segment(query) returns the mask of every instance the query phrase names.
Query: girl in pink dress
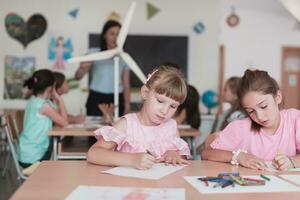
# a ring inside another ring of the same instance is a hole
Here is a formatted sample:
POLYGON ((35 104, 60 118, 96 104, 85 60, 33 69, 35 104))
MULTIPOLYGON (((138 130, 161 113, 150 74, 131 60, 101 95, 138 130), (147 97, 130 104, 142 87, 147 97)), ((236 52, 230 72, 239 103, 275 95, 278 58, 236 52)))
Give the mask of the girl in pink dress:
POLYGON ((105 126, 95 131, 96 137, 99 140, 88 150, 87 160, 92 163, 101 165, 114 166, 128 166, 140 169, 146 169, 151 168, 154 163, 159 162, 164 162, 167 164, 188 164, 187 157, 190 157, 190 151, 186 142, 179 137, 176 121, 172 117, 181 103, 185 100, 187 93, 186 83, 181 73, 174 68, 166 66, 161 66, 149 75, 146 83, 141 88, 141 95, 144 101, 141 110, 137 113, 128 114, 122 117, 112 126, 105 126))
POLYGON ((300 151, 300 111, 295 109, 280 110, 280 106, 282 102, 282 95, 277 83, 267 72, 258 70, 246 70, 240 82, 237 94, 240 103, 242 107, 247 114, 248 118, 233 121, 224 129, 220 133, 215 140, 211 143, 209 147, 202 152, 202 158, 222 162, 229 162, 234 165, 241 165, 249 168, 262 170, 267 169, 266 161, 272 162, 272 165, 279 170, 286 170, 293 168, 300 167, 300 155, 296 153, 300 151))

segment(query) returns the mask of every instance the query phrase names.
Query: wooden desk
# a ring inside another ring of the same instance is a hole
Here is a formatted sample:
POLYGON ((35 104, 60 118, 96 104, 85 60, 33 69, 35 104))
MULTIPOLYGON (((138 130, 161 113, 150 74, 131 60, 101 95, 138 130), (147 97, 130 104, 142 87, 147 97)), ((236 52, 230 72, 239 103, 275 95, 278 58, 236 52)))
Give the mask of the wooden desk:
MULTIPOLYGON (((229 194, 201 194, 182 178, 185 176, 198 176, 202 175, 207 176, 215 176, 221 172, 239 172, 243 175, 256 175, 262 172, 241 167, 236 167, 226 163, 222 163, 207 161, 191 161, 190 165, 159 180, 150 180, 116 176, 101 173, 99 172, 110 168, 91 164, 90 164, 85 161, 43 161, 37 169, 21 186, 14 194, 11 199, 12 200, 52 199, 64 199, 79 185, 109 186, 130 187, 148 187, 157 188, 161 187, 180 188, 185 188, 186 200, 199 200, 204 199, 213 200, 217 199, 224 200, 282 200, 286 199, 291 200, 300 200, 300 192, 270 193, 251 193, 229 194)), ((291 172, 300 174, 299 172, 291 172)), ((270 172, 269 172, 269 174, 275 174, 270 172)))
POLYGON ((86 155, 80 155, 74 154, 73 156, 71 155, 63 156, 58 155, 58 145, 59 141, 62 136, 94 136, 94 134, 93 132, 98 128, 83 128, 85 127, 80 128, 79 127, 69 128, 55 127, 57 126, 53 127, 51 131, 48 132, 48 135, 53 137, 53 158, 54 160, 63 159, 85 159, 86 157, 86 155))
MULTIPOLYGON (((72 155, 64 156, 59 156, 58 153, 58 143, 60 139, 61 136, 94 136, 94 131, 98 128, 79 128, 77 127, 73 128, 69 128, 53 127, 53 128, 48 134, 49 136, 53 136, 53 158, 54 160, 63 159, 85 159, 85 155, 78 155, 70 156, 72 155)), ((194 139, 195 137, 200 135, 200 133, 198 130, 191 128, 185 129, 187 128, 179 128, 179 133, 181 137, 186 138, 192 151, 192 155, 195 160, 196 156, 196 149, 194 139)))

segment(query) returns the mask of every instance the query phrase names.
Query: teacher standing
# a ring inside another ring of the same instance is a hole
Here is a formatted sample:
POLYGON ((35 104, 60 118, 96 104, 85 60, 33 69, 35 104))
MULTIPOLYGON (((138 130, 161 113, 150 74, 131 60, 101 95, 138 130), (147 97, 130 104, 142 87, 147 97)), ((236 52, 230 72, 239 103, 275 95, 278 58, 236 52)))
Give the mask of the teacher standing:
MULTIPOLYGON (((82 62, 77 70, 75 74, 75 79, 80 80, 86 73, 90 72, 89 89, 89 93, 88 98, 86 103, 86 107, 87 115, 98 116, 103 116, 102 112, 98 109, 98 104, 105 103, 114 103, 114 62, 113 57, 109 59, 90 62, 82 62)), ((125 62, 120 57, 119 64, 120 69, 119 80, 119 115, 121 116, 129 112, 130 108, 130 69, 127 67, 125 62)), ((116 42, 121 26, 119 22, 112 20, 108 20, 105 24, 100 35, 100 48, 94 48, 89 50, 89 53, 95 53, 95 52, 108 50, 116 48, 116 42)))

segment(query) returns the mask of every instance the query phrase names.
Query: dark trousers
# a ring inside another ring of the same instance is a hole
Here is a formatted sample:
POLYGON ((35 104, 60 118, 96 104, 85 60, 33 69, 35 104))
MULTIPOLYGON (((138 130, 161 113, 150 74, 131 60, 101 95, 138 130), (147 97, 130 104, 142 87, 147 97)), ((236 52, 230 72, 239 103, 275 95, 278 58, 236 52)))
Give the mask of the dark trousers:
MULTIPOLYGON (((53 140, 51 136, 50 141, 50 143, 48 148, 44 155, 39 161, 48 160, 50 160, 52 152, 53 144, 53 140)), ((19 161, 19 164, 24 168, 26 168, 33 164, 34 163, 24 163, 19 161)))
MULTIPOLYGON (((86 104, 87 115, 90 116, 101 116, 103 115, 99 108, 98 109, 98 104, 105 103, 114 103, 114 94, 109 94, 96 92, 92 90, 90 90, 88 98, 86 104)), ((119 116, 122 116, 124 113, 124 97, 123 93, 119 93, 119 116)))
MULTIPOLYGON (((88 98, 86 104, 87 115, 90 116, 101 116, 103 115, 99 108, 98 109, 98 104, 105 103, 114 103, 114 94, 109 94, 96 92, 92 90, 90 90, 88 98)), ((123 93, 119 93, 119 116, 122 116, 124 113, 124 97, 123 93)), ((89 144, 90 146, 94 144, 97 141, 95 137, 89 137, 89 144)))
MULTIPOLYGON (((40 160, 40 161, 45 160, 50 160, 52 152, 51 149, 52 151, 52 145, 51 148, 48 149, 44 155, 40 160)), ((34 163, 23 163, 19 161, 19 164, 24 168, 26 168, 33 164, 34 163)))

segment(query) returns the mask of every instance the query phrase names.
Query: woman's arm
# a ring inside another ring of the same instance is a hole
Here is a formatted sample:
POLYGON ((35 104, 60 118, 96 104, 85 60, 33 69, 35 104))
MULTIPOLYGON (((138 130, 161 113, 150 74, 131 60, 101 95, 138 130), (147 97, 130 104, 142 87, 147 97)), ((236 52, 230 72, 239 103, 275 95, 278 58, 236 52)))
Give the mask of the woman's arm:
POLYGON ((130 109, 130 71, 131 70, 127 69, 124 71, 123 78, 124 94, 124 114, 125 114, 129 113, 130 109))
POLYGON ((80 66, 77 70, 75 74, 75 78, 76 80, 80 80, 86 73, 90 71, 92 64, 92 62, 82 62, 81 61, 80 66))

